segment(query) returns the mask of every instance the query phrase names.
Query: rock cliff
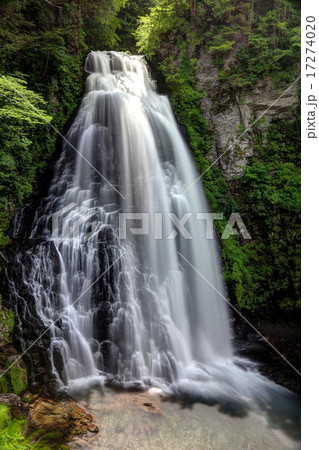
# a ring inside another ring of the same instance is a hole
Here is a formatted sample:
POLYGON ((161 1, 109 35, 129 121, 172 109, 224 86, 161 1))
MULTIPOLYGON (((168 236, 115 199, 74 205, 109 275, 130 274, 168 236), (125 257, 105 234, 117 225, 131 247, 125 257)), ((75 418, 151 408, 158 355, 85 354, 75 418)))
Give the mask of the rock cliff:
POLYGON ((209 158, 213 164, 217 160, 216 164, 222 171, 225 178, 229 181, 243 174, 243 168, 247 163, 248 158, 254 155, 254 138, 257 129, 265 131, 273 120, 291 119, 299 104, 298 96, 300 89, 299 82, 276 86, 271 77, 262 78, 257 84, 248 89, 243 89, 237 92, 227 89, 219 79, 217 67, 213 64, 211 56, 202 49, 198 63, 198 69, 196 73, 197 86, 204 94, 201 104, 201 112, 209 124, 212 132, 212 143, 209 158), (248 129, 247 133, 243 133, 248 129))

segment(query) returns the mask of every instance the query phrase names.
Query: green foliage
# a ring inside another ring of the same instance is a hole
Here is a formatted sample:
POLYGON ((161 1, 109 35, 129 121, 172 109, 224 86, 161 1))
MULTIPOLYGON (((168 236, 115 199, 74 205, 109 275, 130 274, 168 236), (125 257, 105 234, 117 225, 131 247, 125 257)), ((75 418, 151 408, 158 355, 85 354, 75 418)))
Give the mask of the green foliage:
POLYGON ((94 2, 87 0, 59 0, 55 1, 33 0, 7 0, 0 3, 0 38, 2 44, 0 50, 0 73, 5 76, 0 78, 0 249, 9 242, 7 231, 16 208, 31 192, 37 176, 44 168, 55 149, 56 132, 46 123, 52 121, 53 126, 61 132, 80 100, 83 88, 83 61, 89 49, 102 49, 114 47, 119 40, 116 31, 120 24, 117 15, 127 0, 98 0, 94 2))
MULTIPOLYGON (((299 14, 287 0, 275 0, 272 7, 268 9, 260 2, 247 3, 247 22, 240 26, 240 35, 237 39, 238 47, 236 58, 227 65, 223 65, 220 75, 221 80, 226 81, 232 86, 240 88, 251 85, 266 75, 271 75, 278 83, 294 81, 295 66, 299 61, 300 37, 299 14)), ((222 25, 215 36, 214 41, 224 37, 229 38, 234 36, 234 29, 222 25)), ((217 50, 210 46, 214 57, 217 50)), ((216 62, 220 61, 221 56, 217 55, 216 62)), ((230 50, 225 48, 224 54, 230 50)), ((236 16, 233 21, 236 22, 236 16)))
POLYGON ((161 41, 167 32, 172 31, 177 32, 183 28, 187 23, 184 17, 188 10, 188 1, 184 0, 176 0, 172 2, 169 0, 157 0, 149 10, 147 15, 140 17, 139 26, 134 34, 137 39, 137 46, 139 50, 150 57, 160 48, 161 41))
POLYGON ((120 41, 119 45, 119 49, 123 51, 128 51, 132 53, 136 53, 136 41, 134 35, 136 30, 138 26, 139 16, 145 15, 148 11, 150 4, 150 0, 128 0, 125 5, 125 7, 121 9, 118 15, 120 34, 119 32, 120 41))
MULTIPOLYGON (((83 24, 83 30, 84 40, 88 47, 93 50, 102 49, 114 49, 119 41, 119 37, 116 31, 120 26, 120 21, 118 17, 119 11, 124 7, 128 0, 96 0, 93 2, 90 0, 78 0, 75 2, 78 6, 77 10, 78 14, 78 25, 83 24)), ((69 5, 70 11, 74 11, 73 6, 69 5)), ((66 1, 66 5, 70 2, 66 1)))
MULTIPOLYGON (((26 389, 28 384, 26 368, 21 360, 19 361, 11 367, 12 363, 17 359, 17 355, 13 355, 7 356, 7 352, 5 351, 0 354, 0 393, 4 393, 11 392, 17 395, 26 389)), ((13 334, 15 322, 13 311, 2 307, 2 299, 0 295, 0 342, 8 344, 12 344, 13 334)))
POLYGON ((178 46, 179 42, 187 43, 189 49, 196 49, 200 45, 209 50, 213 61, 219 69, 219 76, 225 87, 241 88, 252 85, 262 77, 269 74, 279 83, 293 81, 295 65, 299 60, 300 37, 299 13, 289 0, 274 0, 274 2, 264 2, 260 0, 241 1, 223 0, 205 0, 197 1, 195 11, 190 15, 190 6, 192 2, 177 0, 170 2, 166 0, 155 0, 147 15, 140 17, 139 25, 135 33, 138 49, 147 55, 151 56, 162 53, 161 48, 167 37, 178 46))
POLYGON ((40 430, 33 432, 32 434, 26 435, 27 431, 27 424, 25 419, 23 418, 12 417, 8 406, 4 404, 0 403, 0 448, 4 450, 14 449, 17 450, 51 450, 66 449, 66 447, 59 443, 61 437, 59 433, 46 433, 40 430))
POLYGON ((12 366, 9 370, 6 375, 9 379, 10 381, 10 385, 14 394, 18 395, 24 391, 28 386, 27 372, 25 368, 26 367, 21 367, 17 362, 16 364, 12 366))
MULTIPOLYGON (((46 104, 42 97, 31 90, 27 89, 25 81, 14 77, 0 77, 0 117, 1 121, 0 128, 0 203, 2 226, 7 226, 13 212, 15 205, 20 203, 25 197, 31 193, 33 180, 34 182, 39 156, 37 150, 37 146, 32 146, 32 139, 36 140, 35 136, 37 135, 43 126, 51 121, 51 117, 42 109, 46 104)), ((7 242, 5 235, 5 228, 0 227, 0 245, 7 242)), ((44 159, 46 155, 41 156, 44 159)))
POLYGON ((253 159, 250 166, 246 167, 240 185, 242 207, 250 222, 254 222, 256 243, 247 247, 254 259, 258 256, 259 264, 254 266, 255 275, 259 282, 256 294, 260 303, 268 307, 277 305, 282 309, 290 309, 300 305, 300 188, 301 179, 299 160, 300 137, 298 116, 297 119, 283 123, 273 124, 268 131, 266 144, 256 149, 258 153, 253 159), (267 305, 271 299, 272 305, 267 305))
POLYGON ((3 76, 0 80, 0 119, 3 121, 22 124, 26 122, 31 125, 42 124, 51 120, 51 117, 47 115, 45 111, 40 109, 41 107, 45 106, 45 103, 41 96, 26 88, 27 83, 23 80, 9 76, 5 77, 3 76))
MULTIPOLYGON (((12 335, 14 327, 14 315, 12 311, 10 310, 4 309, 0 307, 0 320, 1 328, 0 326, 1 334, 1 338, 7 343, 11 342, 12 335)), ((1 295, 0 297, 0 303, 1 301, 1 295)))
POLYGON ((186 125, 192 149, 195 155, 198 153, 205 153, 209 150, 210 144, 210 134, 208 124, 203 118, 200 112, 200 103, 203 97, 203 93, 199 92, 194 85, 194 75, 197 65, 197 59, 189 59, 185 48, 181 48, 180 53, 180 61, 177 65, 173 57, 168 58, 159 66, 164 74, 167 81, 170 85, 172 90, 171 99, 172 104, 181 124, 186 125))
MULTIPOLYGON (((242 308, 269 312, 273 314, 279 310, 290 310, 300 306, 300 176, 299 155, 300 143, 299 116, 294 120, 273 124, 255 147, 255 154, 250 163, 244 170, 244 175, 240 181, 235 183, 236 204, 229 190, 234 191, 234 187, 225 185, 221 176, 215 168, 213 174, 213 186, 204 182, 212 210, 224 213, 224 217, 228 217, 232 211, 239 211, 243 220, 252 236, 252 240, 245 241, 236 236, 221 241, 224 276, 232 299, 242 308)), ((216 221, 217 230, 221 235, 226 222, 216 221)))
MULTIPOLYGON (((155 57, 170 89, 170 98, 180 124, 186 128, 195 161, 200 173, 206 172, 201 179, 212 212, 223 212, 225 219, 214 222, 217 232, 221 237, 231 212, 239 212, 253 239, 245 241, 240 235, 221 240, 222 259, 224 275, 232 301, 242 308, 271 312, 298 307, 300 303, 300 242, 299 214, 300 210, 300 184, 298 119, 270 126, 265 136, 255 130, 254 135, 255 146, 254 157, 245 169, 243 178, 228 184, 217 167, 210 168, 207 156, 212 146, 213 132, 202 115, 200 108, 205 94, 197 88, 198 55, 204 48, 207 55, 211 55, 210 65, 215 66, 219 74, 218 95, 225 102, 221 92, 226 91, 230 102, 241 89, 249 87, 266 76, 271 76, 274 83, 287 83, 293 79, 299 59, 299 13, 295 5, 287 0, 262 1, 202 0, 196 2, 196 9, 191 11, 192 2, 183 3, 184 9, 178 9, 180 2, 170 2, 168 8, 163 0, 155 0, 147 14, 140 18, 136 35, 138 48, 149 56, 155 57)), ((223 107, 216 94, 216 104, 212 107, 218 111, 223 107)), ((238 127, 238 137, 244 129, 238 127)))
POLYGON ((23 434, 26 428, 26 424, 25 420, 21 419, 11 419, 10 414, 9 408, 5 405, 0 403, 0 447, 4 449, 30 449, 30 442, 25 438, 23 434))
MULTIPOLYGON (((1 370, 0 375, 1 373, 0 382, 0 393, 12 393, 16 395, 20 394, 27 389, 28 385, 27 372, 25 367, 23 367, 18 363, 14 365, 5 373, 1 370)), ((5 359, 4 370, 12 364, 17 357, 18 356, 14 355, 5 359)))

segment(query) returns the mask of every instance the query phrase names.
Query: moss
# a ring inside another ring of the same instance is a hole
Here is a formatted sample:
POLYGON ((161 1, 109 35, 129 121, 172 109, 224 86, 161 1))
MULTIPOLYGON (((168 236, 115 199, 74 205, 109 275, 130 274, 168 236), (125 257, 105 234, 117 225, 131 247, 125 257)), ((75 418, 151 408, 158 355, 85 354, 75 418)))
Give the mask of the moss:
MULTIPOLYGON (((25 368, 20 365, 16 364, 10 368, 4 375, 0 376, 0 393, 13 393, 17 395, 21 394, 25 390, 27 389, 28 385, 27 372, 25 368)), ((6 366, 8 367, 13 363, 9 360, 12 358, 8 358, 6 362, 6 366)), ((2 373, 3 373, 5 369, 2 369, 2 373)))
MULTIPOLYGON (((9 347, 12 356, 4 356, 8 354, 7 350, 2 353, 0 360, 0 375, 2 373, 11 366, 19 356, 19 354, 12 355, 12 341, 15 322, 13 311, 1 307, 2 299, 0 295, 0 342, 2 348, 9 347)), ((0 393, 13 393, 17 395, 26 389, 28 384, 27 379, 27 372, 22 360, 20 360, 9 369, 6 373, 0 377, 0 393)))
MULTIPOLYGON (((0 394, 5 393, 11 392, 10 391, 11 387, 7 377, 7 375, 2 375, 1 377, 0 375, 0 394)), ((1 375, 1 372, 0 374, 1 375)))
POLYGON ((63 450, 68 448, 61 444, 61 436, 57 433, 46 433, 42 430, 33 431, 30 435, 28 432, 27 420, 23 418, 12 417, 10 409, 7 405, 0 403, 0 448, 3 449, 38 450, 63 450))
POLYGON ((12 388, 12 392, 17 395, 18 395, 26 389, 28 385, 27 372, 25 368, 18 365, 18 364, 14 364, 8 372, 8 374, 10 378, 10 383, 12 388))
MULTIPOLYGON (((10 343, 12 338, 12 334, 14 329, 14 315, 12 311, 10 310, 4 309, 0 309, 0 338, 2 335, 2 339, 7 343, 10 343)), ((1 296, 0 298, 0 306, 1 304, 1 296)))
POLYGON ((24 440, 22 435, 25 428, 26 422, 25 420, 19 420, 11 418, 10 408, 4 404, 0 403, 0 447, 5 449, 8 448, 28 448, 21 445, 21 440, 24 440))

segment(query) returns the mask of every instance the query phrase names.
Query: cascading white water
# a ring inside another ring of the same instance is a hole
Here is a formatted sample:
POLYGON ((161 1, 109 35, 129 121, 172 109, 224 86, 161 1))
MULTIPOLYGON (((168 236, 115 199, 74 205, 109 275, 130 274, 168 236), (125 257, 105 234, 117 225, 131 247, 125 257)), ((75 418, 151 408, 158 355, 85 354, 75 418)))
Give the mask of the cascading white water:
POLYGON ((90 52, 84 68, 88 73, 86 92, 76 118, 66 137, 48 196, 38 209, 33 223, 31 237, 47 236, 47 240, 55 245, 59 264, 51 264, 47 246, 41 244, 33 256, 32 274, 26 278, 37 304, 38 313, 45 324, 49 325, 61 316, 52 328, 51 345, 51 364, 62 384, 69 384, 72 380, 95 375, 105 371, 118 375, 124 381, 149 378, 171 382, 185 376, 187 368, 195 362, 210 365, 222 363, 232 358, 231 338, 226 307, 222 298, 185 262, 184 257, 225 297, 216 240, 206 240, 207 222, 195 214, 208 212, 201 184, 197 183, 184 195, 183 193, 197 176, 190 154, 180 134, 167 98, 156 93, 143 57, 113 52, 90 52), (132 234, 130 227, 141 228, 139 220, 127 221, 126 238, 119 239, 119 213, 142 213, 149 226, 149 234, 132 234), (190 240, 175 231, 174 216, 180 219, 188 212, 186 226, 190 240), (63 365, 63 371, 56 368, 57 359, 63 365), (48 287, 43 278, 51 280, 48 287))
MULTIPOLYGON (((37 209, 29 237, 41 240, 30 253, 31 267, 23 267, 22 284, 34 299, 37 313, 46 327, 51 325, 50 354, 51 368, 59 386, 73 392, 77 385, 82 390, 110 375, 125 384, 138 380, 145 385, 159 386, 178 395, 183 392, 187 397, 217 400, 225 396, 231 399, 256 393, 268 401, 271 390, 286 395, 284 389, 271 383, 253 370, 244 370, 238 366, 232 350, 231 333, 216 239, 207 239, 207 234, 214 234, 213 227, 202 219, 208 210, 200 181, 187 190, 197 177, 193 161, 177 127, 168 99, 156 92, 143 57, 113 52, 91 52, 86 59, 85 69, 88 73, 86 92, 75 120, 66 137, 48 194, 37 209), (139 219, 127 221, 126 237, 119 230, 122 214, 143 214, 149 229, 143 231, 139 219), (172 221, 186 217, 184 236, 176 230, 172 221)), ((15 218, 13 234, 19 236, 24 211, 15 218)))

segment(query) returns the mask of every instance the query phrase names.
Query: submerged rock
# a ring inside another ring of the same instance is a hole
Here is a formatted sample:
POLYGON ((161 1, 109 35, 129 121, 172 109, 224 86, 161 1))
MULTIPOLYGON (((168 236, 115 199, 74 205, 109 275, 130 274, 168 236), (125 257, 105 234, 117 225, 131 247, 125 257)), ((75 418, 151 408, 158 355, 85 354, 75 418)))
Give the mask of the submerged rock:
POLYGON ((152 396, 147 393, 142 393, 131 395, 132 394, 123 393, 118 395, 118 399, 121 403, 123 402, 130 406, 136 407, 148 413, 159 415, 162 414, 162 409, 159 401, 152 396))

